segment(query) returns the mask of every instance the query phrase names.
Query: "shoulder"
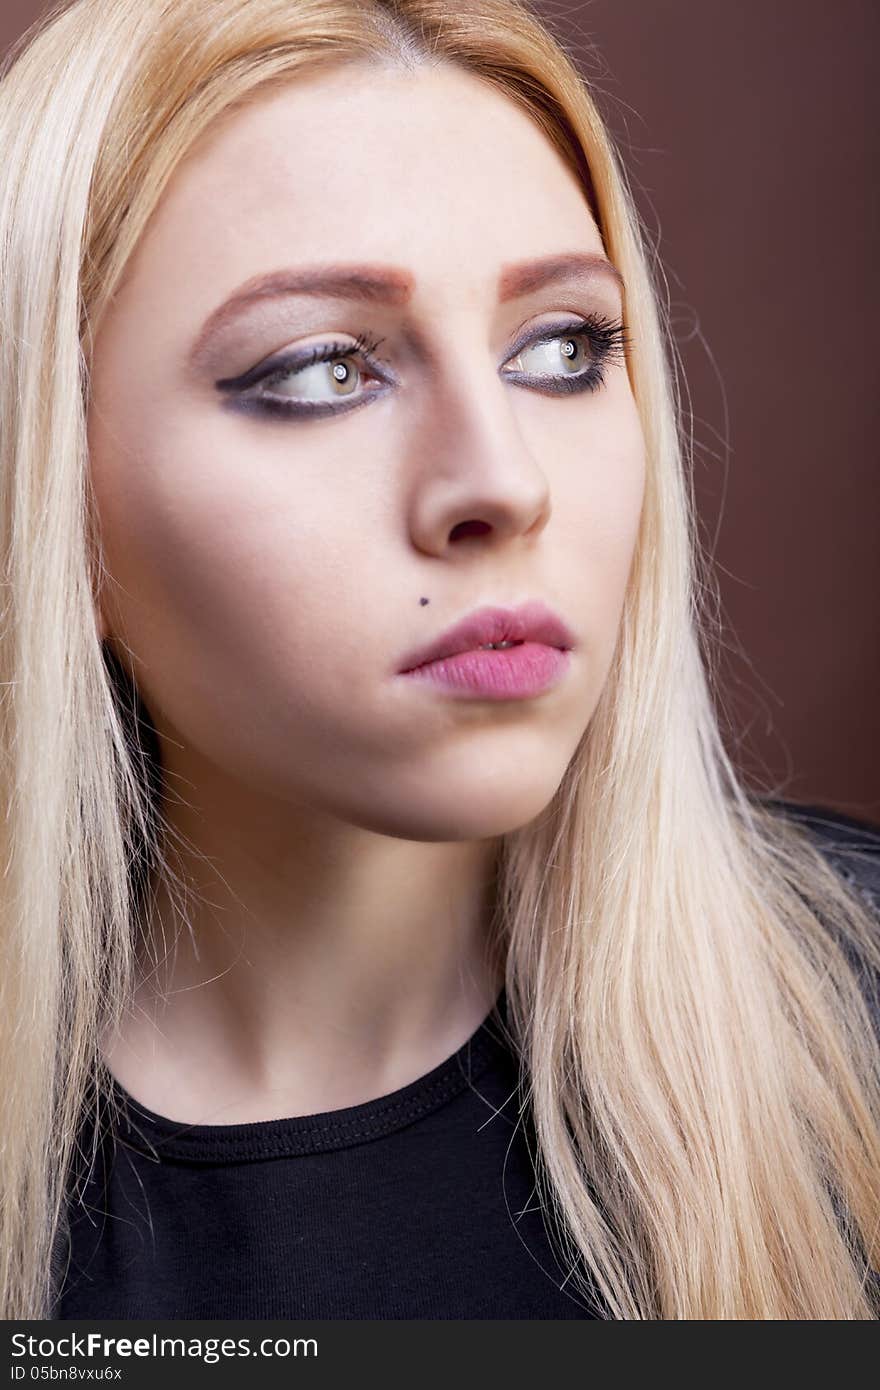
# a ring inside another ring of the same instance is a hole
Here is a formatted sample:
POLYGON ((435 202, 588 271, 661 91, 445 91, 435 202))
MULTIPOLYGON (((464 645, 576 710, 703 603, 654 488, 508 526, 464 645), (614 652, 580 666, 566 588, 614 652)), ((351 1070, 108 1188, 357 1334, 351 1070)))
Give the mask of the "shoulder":
MULTIPOLYGON (((780 799, 765 798, 765 805, 804 826, 820 851, 838 874, 859 896, 880 929, 880 826, 845 815, 820 805, 804 805, 780 799)), ((875 966, 848 937, 839 941, 859 977, 878 1038, 880 1040, 880 977, 875 966)))
POLYGON ((820 850, 844 880, 853 887, 880 917, 880 825, 846 815, 821 805, 799 803, 779 798, 764 798, 764 804, 778 813, 803 825, 820 850))

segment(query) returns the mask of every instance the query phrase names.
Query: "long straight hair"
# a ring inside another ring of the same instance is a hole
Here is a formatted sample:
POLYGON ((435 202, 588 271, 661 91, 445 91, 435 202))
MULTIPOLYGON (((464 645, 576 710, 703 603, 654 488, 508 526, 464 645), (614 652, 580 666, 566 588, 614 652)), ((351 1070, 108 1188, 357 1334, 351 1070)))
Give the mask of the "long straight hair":
POLYGON ((648 449, 645 499, 613 662, 596 709, 552 801, 536 819, 502 838, 488 947, 504 965, 510 1039, 522 1061, 519 1102, 534 1118, 536 1181, 574 1293, 602 1297, 610 1319, 869 1319, 878 1316, 867 1283, 880 1254, 880 1051, 861 976, 880 974, 878 920, 803 831, 744 788, 724 749, 709 679, 719 648, 712 573, 699 543, 674 356, 657 268, 617 155, 584 79, 547 23, 520 0, 78 0, 53 7, 10 52, 0 74, 0 461, 3 593, 0 639, 0 854, 4 868, 0 906, 0 1312, 6 1319, 50 1317, 60 1275, 56 1252, 83 1105, 111 1103, 99 1039, 123 1014, 134 989, 146 880, 174 881, 148 714, 101 644, 94 611, 104 572, 89 480, 86 429, 93 334, 171 174, 210 122, 278 83, 350 62, 416 70, 451 63, 493 86, 531 116, 580 182, 609 254, 624 274, 628 369, 648 449))

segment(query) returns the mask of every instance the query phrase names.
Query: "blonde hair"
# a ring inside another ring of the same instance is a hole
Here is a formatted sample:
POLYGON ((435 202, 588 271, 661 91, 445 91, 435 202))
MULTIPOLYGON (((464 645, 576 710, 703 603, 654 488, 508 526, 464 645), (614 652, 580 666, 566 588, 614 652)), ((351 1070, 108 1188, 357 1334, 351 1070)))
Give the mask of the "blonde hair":
POLYGON ((490 940, 504 966, 510 1036, 523 1061, 520 1101, 534 1116, 536 1178, 575 1293, 599 1292, 611 1318, 876 1318, 867 1283, 880 1249, 880 1051, 856 963, 880 973, 877 919, 802 830, 743 789, 723 745, 708 679, 716 651, 711 578, 698 544, 670 335, 655 270, 621 166, 583 78, 543 20, 516 0, 77 0, 53 7, 8 55, 0 84, 0 478, 4 584, 0 671, 3 800, 0 1007, 0 1263, 0 1312, 6 1319, 49 1317, 59 1274, 55 1251, 83 1103, 108 1101, 98 1039, 132 997, 144 873, 171 874, 135 698, 114 676, 95 623, 102 557, 88 484, 86 423, 92 334, 176 165, 212 120, 279 80, 352 61, 413 68, 452 63, 489 83, 531 115, 582 183, 605 244, 626 280, 627 364, 649 452, 643 514, 612 668, 588 728, 550 805, 532 822, 502 838, 490 940))

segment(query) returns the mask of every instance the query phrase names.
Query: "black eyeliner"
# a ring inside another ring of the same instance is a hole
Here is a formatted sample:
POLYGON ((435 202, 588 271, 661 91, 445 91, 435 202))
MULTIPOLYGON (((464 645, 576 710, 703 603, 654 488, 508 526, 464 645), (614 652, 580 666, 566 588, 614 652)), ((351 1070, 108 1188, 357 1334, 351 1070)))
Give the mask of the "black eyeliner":
POLYGON ((215 382, 215 388, 225 394, 244 390, 269 377, 299 370, 336 357, 354 356, 360 354, 371 355, 384 339, 372 339, 360 333, 353 343, 327 342, 311 347, 279 352, 257 364, 239 377, 221 379, 215 382))
POLYGON ((595 313, 560 324, 554 324, 536 335, 526 335, 509 355, 515 356, 529 348, 568 337, 588 337, 596 358, 587 368, 576 374, 568 375, 508 372, 504 374, 509 379, 540 391, 545 388, 544 394, 555 395, 597 390, 605 384, 605 368, 616 360, 623 361, 630 342, 624 320, 613 320, 595 313))
MULTIPOLYGON (((385 387, 352 398, 340 397, 336 403, 330 401, 306 403, 295 399, 243 393, 262 382, 271 382, 319 363, 360 356, 372 367, 372 352, 382 339, 371 340, 362 332, 352 344, 328 341, 311 348, 303 348, 275 354, 237 378, 225 378, 215 382, 215 388, 229 396, 226 407, 251 415, 305 419, 340 415, 367 403, 375 395, 384 395, 395 382, 393 376, 384 376, 385 387)), ((544 331, 523 333, 508 351, 507 360, 530 348, 568 337, 588 337, 595 358, 585 370, 569 375, 504 372, 506 378, 548 395, 597 390, 605 383, 605 367, 614 360, 623 360, 630 341, 622 320, 615 321, 596 313, 547 326, 544 331)))
POLYGON ((216 389, 224 393, 231 393, 247 389, 275 371, 284 367, 288 368, 299 364, 299 360, 295 354, 280 353, 249 369, 246 373, 238 377, 220 379, 215 382, 216 389))

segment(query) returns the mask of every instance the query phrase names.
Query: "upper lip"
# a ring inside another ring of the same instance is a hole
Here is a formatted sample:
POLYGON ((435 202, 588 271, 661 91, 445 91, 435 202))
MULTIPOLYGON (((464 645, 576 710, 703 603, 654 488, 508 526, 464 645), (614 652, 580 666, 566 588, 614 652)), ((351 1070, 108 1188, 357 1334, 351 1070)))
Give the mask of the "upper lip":
POLYGON ((560 617, 542 601, 531 601, 514 608, 494 606, 481 607, 442 633, 430 643, 405 655, 400 670, 402 674, 418 666, 490 643, 506 641, 530 641, 570 650, 575 644, 574 636, 560 617))

